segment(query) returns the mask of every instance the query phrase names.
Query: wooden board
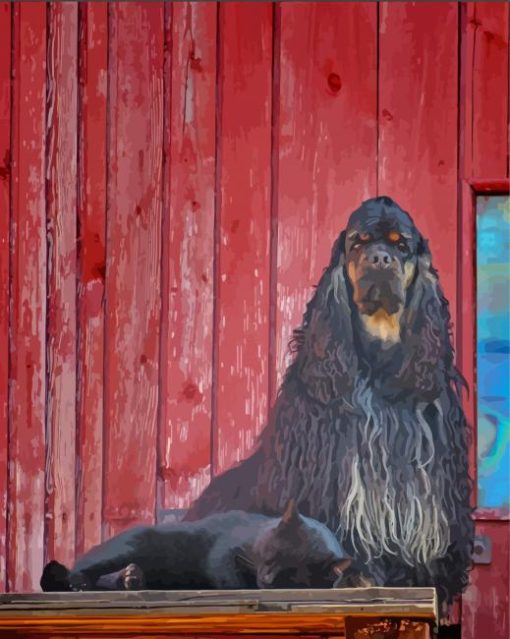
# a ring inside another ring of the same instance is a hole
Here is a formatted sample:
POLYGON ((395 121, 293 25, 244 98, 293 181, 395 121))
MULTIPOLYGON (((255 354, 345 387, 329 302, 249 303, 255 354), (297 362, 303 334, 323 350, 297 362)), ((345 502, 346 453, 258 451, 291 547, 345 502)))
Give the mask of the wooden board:
MULTIPOLYGON (((460 166, 464 180, 462 188, 462 271, 459 283, 459 312, 462 319, 459 336, 462 341, 461 366, 472 391, 466 402, 466 412, 473 427, 473 435, 470 461, 474 483, 473 505, 477 506, 476 485, 476 352, 476 308, 475 273, 476 192, 508 192, 508 137, 507 128, 508 106, 508 54, 509 12, 507 3, 477 3, 464 3, 461 14, 462 18, 461 113, 460 166)), ((470 585, 462 598, 462 635, 464 639, 474 639, 481 636, 507 637, 510 631, 508 611, 509 607, 509 569, 510 525, 508 521, 493 520, 504 513, 477 510, 477 515, 494 521, 476 521, 476 534, 487 536, 492 544, 492 563, 484 565, 475 563, 470 578, 470 585)))
POLYGON ((106 243, 106 221, 107 57, 108 48, 107 33, 108 23, 107 2, 95 2, 80 4, 79 62, 80 110, 79 151, 78 254, 78 327, 77 448, 78 462, 77 485, 77 522, 76 553, 80 554, 101 541, 103 470, 104 311, 106 243))
POLYGON ((165 36, 168 51, 165 70, 165 193, 163 243, 161 422, 159 444, 160 508, 187 508, 209 482, 211 457, 212 367, 213 333, 215 172, 216 31, 217 8, 214 3, 183 2, 166 6, 168 26, 165 36))
POLYGON ((382 3, 380 10, 379 84, 379 194, 391 196, 410 213, 424 237, 429 238, 434 264, 439 272, 441 286, 450 304, 452 322, 456 321, 457 235, 457 134, 458 20, 458 5, 454 3, 382 3))
POLYGON ((47 351, 46 506, 46 557, 58 559, 68 566, 75 558, 75 538, 76 400, 76 262, 77 148, 77 75, 78 5, 63 3, 48 6, 47 75, 48 86, 47 101, 47 150, 46 165, 48 304, 46 329, 47 351))
POLYGON ((220 66, 219 78, 218 183, 217 233, 216 346, 214 362, 216 367, 215 406, 213 429, 213 473, 219 473, 247 456, 256 443, 256 436, 266 423, 268 408, 268 366, 270 275, 269 255, 271 219, 271 152, 272 4, 263 2, 223 4, 219 6, 220 66))
POLYGON ((492 542, 492 562, 486 565, 476 564, 470 578, 470 585, 462 599, 462 637, 466 639, 477 639, 481 637, 508 638, 510 631, 509 609, 510 603, 509 569, 510 561, 510 521, 479 522, 475 525, 477 535, 487 535, 492 542))
POLYGON ((307 636, 325 635, 339 637, 345 636, 346 626, 353 630, 348 635, 351 639, 368 636, 358 631, 362 628, 378 629, 393 624, 408 631, 397 636, 420 638, 429 637, 428 630, 437 618, 437 606, 435 590, 431 588, 405 589, 370 588, 366 589, 310 590, 192 591, 174 592, 148 591, 142 592, 77 593, 14 595, 0 597, 0 636, 4 636, 14 628, 22 627, 27 633, 77 636, 110 633, 120 635, 125 632, 138 633, 148 636, 161 633, 174 636, 183 633, 214 635, 229 634, 276 636, 282 635, 307 636))
POLYGON ((349 215, 363 200, 376 195, 377 103, 377 7, 375 3, 283 3, 281 7, 281 29, 279 111, 277 138, 277 261, 275 273, 276 299, 276 354, 271 366, 278 372, 272 388, 273 397, 288 363, 287 346, 293 329, 300 325, 307 301, 329 260, 333 243, 345 225, 349 215))
POLYGON ((473 176, 480 177, 500 178, 508 175, 509 132, 508 125, 509 65, 509 7, 508 3, 485 2, 467 3, 468 19, 468 28, 467 37, 472 39, 472 59, 466 60, 466 64, 471 65, 472 127, 472 159, 471 172, 473 176))
POLYGON ((45 377, 46 271, 45 141, 46 5, 42 3, 20 3, 12 6, 14 30, 13 35, 14 51, 12 167, 11 276, 12 288, 10 328, 9 465, 9 504, 7 570, 9 590, 30 590, 37 587, 43 564, 45 453, 45 407, 46 381, 45 377))
POLYGON ((74 610, 83 615, 101 611, 111 613, 123 611, 134 614, 139 610, 178 615, 184 615, 216 612, 220 609, 233 615, 240 613, 277 612, 325 612, 349 613, 358 612, 385 614, 397 613, 437 618, 437 601, 435 588, 385 588, 373 587, 350 589, 293 589, 156 591, 56 593, 41 593, 0 595, 0 620, 14 613, 25 614, 29 613, 48 614, 55 612, 65 613, 74 610))
POLYGON ((10 218, 11 132, 11 79, 11 3, 0 2, 0 32, 3 36, 0 40, 0 590, 6 590, 6 544, 8 495, 7 491, 8 479, 8 392, 9 364, 9 254, 10 218))
POLYGON ((110 5, 109 94, 109 142, 106 287, 105 380, 106 446, 104 472, 104 520, 106 537, 135 522, 153 522, 155 512, 155 501, 159 354, 163 119, 163 3, 130 2, 110 5))

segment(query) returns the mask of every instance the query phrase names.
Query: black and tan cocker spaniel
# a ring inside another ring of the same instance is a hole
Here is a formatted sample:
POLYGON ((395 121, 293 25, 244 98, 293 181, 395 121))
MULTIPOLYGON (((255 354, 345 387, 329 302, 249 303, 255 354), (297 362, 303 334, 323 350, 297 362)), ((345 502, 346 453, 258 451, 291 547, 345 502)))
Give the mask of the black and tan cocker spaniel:
POLYGON ((295 331, 291 345, 295 352, 256 452, 238 466, 215 478, 191 508, 186 519, 195 519, 210 513, 237 508, 271 514, 280 512, 291 496, 297 500, 301 512, 324 522, 337 531, 351 555, 357 558, 354 566, 380 586, 437 586, 442 603, 450 603, 467 585, 473 535, 468 468, 468 430, 460 399, 461 377, 455 368, 450 333, 450 316, 426 242, 408 214, 387 196, 367 200, 354 212, 333 247, 331 259, 304 314, 302 327, 295 331))

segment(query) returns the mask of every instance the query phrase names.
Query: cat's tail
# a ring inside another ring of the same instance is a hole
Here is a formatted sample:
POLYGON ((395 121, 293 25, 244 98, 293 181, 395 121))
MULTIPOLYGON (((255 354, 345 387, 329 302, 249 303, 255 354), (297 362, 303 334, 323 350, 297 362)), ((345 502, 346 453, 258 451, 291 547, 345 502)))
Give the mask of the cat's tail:
POLYGON ((45 565, 40 581, 40 585, 43 592, 61 592, 70 590, 70 583, 69 579, 70 573, 69 569, 58 561, 52 560, 45 565))

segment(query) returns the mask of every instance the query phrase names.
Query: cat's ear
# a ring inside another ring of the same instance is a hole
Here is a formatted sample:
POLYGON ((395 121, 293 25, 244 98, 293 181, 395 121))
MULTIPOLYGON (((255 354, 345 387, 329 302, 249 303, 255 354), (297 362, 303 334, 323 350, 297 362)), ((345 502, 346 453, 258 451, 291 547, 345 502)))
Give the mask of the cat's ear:
POLYGON ((297 523, 300 521, 298 508, 294 499, 291 498, 288 502, 284 512, 281 519, 281 524, 288 525, 286 524, 297 523))

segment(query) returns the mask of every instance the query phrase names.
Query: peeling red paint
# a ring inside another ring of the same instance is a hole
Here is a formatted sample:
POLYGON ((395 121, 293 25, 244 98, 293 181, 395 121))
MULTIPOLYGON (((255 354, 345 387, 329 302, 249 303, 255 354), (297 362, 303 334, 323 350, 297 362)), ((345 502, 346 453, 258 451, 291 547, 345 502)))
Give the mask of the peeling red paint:
MULTIPOLYGON (((210 480, 212 458, 215 471, 228 467, 253 447, 285 364, 286 343, 329 256, 331 244, 350 211, 366 197, 387 191, 408 208, 432 243, 435 262, 455 314, 459 260, 457 253, 457 148, 461 151, 462 176, 507 176, 508 4, 461 5, 465 74, 460 87, 468 130, 458 139, 458 3, 383 3, 379 9, 372 3, 289 3, 246 6, 211 3, 110 3, 81 3, 77 6, 0 2, 0 208, 13 214, 0 216, 0 445, 0 580, 7 574, 10 589, 35 589, 46 552, 72 559, 75 524, 77 553, 101 541, 101 528, 108 534, 137 521, 152 521, 157 508, 186 508, 210 480), (7 442, 12 463, 7 473, 7 442)), ((490 520, 478 528, 493 539, 495 556, 492 566, 475 566, 463 609, 463 637, 504 636, 508 626, 507 558, 508 525, 490 520)), ((462 364, 468 378, 475 369, 466 356, 462 364)))

